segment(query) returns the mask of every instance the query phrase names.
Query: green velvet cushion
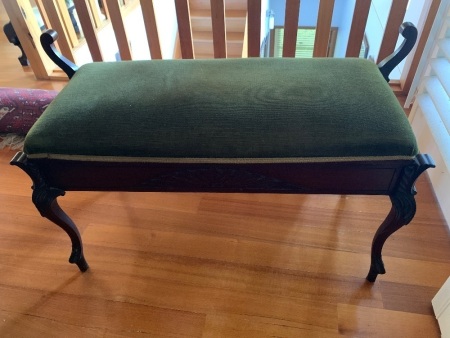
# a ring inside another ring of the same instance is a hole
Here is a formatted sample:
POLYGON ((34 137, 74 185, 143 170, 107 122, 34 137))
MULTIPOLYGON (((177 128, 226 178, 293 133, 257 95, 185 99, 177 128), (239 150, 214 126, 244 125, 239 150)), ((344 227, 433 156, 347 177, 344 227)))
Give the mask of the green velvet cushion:
POLYGON ((381 75, 376 65, 368 61, 359 59, 267 59, 173 60, 92 63, 81 67, 29 132, 23 150, 31 157, 44 157, 50 154, 86 156, 165 158, 311 158, 389 156, 412 157, 418 153, 415 138, 403 111, 390 88, 381 75))

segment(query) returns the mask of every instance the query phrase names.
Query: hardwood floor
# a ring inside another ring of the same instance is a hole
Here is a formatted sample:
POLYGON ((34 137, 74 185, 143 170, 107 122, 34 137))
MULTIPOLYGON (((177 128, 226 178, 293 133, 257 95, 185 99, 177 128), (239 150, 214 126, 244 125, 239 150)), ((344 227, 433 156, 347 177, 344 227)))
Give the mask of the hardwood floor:
MULTIPOLYGON (((390 208, 387 197, 351 196, 216 194, 193 194, 70 192, 58 201, 78 225, 84 240, 86 257, 91 267, 84 275, 67 262, 70 251, 69 237, 56 226, 40 216, 31 201, 31 181, 21 170, 8 164, 15 152, 3 148, 0 157, 0 337, 341 337, 440 337, 439 329, 431 308, 431 299, 450 274, 450 237, 425 175, 417 182, 417 214, 412 223, 392 236, 385 245, 384 256, 387 274, 381 275, 375 284, 364 282, 370 261, 370 246, 373 235, 390 208)), ((18 49, 7 43, 0 33, 0 86, 60 89, 65 83, 36 82, 30 72, 24 72, 17 62, 18 49)))

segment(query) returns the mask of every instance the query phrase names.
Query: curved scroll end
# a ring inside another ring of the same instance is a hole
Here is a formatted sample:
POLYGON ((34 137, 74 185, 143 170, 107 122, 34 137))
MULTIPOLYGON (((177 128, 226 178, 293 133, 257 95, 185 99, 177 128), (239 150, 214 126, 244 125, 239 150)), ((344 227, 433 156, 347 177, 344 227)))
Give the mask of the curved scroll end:
POLYGON ((79 67, 77 66, 71 61, 65 57, 55 48, 54 43, 57 39, 58 35, 56 31, 49 29, 41 34, 40 38, 41 44, 44 50, 51 60, 65 72, 69 78, 72 78, 75 73, 79 67))
POLYGON ((399 48, 395 50, 392 54, 379 63, 378 66, 383 76, 388 83, 389 81, 389 75, 392 71, 409 53, 413 48, 417 39, 418 32, 416 27, 410 22, 404 22, 400 27, 399 32, 405 39, 399 48))
POLYGON ((416 169, 414 173, 411 177, 411 195, 416 195, 417 192, 415 188, 415 184, 414 184, 418 177, 426 170, 430 168, 435 168, 436 166, 432 158, 429 154, 419 154, 415 157, 414 161, 416 169))

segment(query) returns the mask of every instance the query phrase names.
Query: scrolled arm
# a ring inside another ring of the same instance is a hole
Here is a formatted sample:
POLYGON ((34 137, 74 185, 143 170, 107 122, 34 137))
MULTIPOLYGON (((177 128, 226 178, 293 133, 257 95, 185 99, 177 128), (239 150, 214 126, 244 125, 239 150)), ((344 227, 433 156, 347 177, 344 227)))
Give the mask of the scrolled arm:
POLYGON ((399 32, 405 39, 401 45, 390 55, 378 64, 380 71, 387 82, 389 82, 389 75, 392 71, 409 53, 413 48, 417 39, 418 33, 417 28, 413 24, 409 22, 405 22, 399 27, 399 32))
POLYGON ((40 39, 41 44, 44 50, 51 60, 65 72, 69 78, 72 78, 75 73, 79 67, 77 66, 71 61, 65 57, 55 48, 54 43, 57 39, 58 35, 56 31, 51 29, 48 29, 41 34, 40 39))

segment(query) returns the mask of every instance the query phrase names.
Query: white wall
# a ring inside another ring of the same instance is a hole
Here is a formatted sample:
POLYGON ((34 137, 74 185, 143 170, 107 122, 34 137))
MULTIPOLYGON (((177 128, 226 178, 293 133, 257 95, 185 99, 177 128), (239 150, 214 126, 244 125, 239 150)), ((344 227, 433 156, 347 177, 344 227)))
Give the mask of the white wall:
POLYGON ((443 52, 441 41, 450 40, 450 0, 442 1, 421 60, 416 76, 418 83, 418 90, 415 94, 415 100, 409 118, 421 152, 431 154, 436 164, 436 168, 427 171, 437 199, 447 223, 450 229, 450 158, 449 133, 446 123, 449 111, 449 101, 448 90, 445 90, 445 82, 448 78, 448 69, 444 67, 436 67, 436 62, 433 67, 429 66, 436 61, 440 64, 448 64, 450 60, 448 54, 443 52))
POLYGON ((162 55, 164 59, 172 59, 173 57, 175 42, 178 30, 178 26, 176 16, 175 4, 174 1, 162 0, 153 0, 155 11, 155 15, 157 19, 157 24, 160 41, 161 45, 161 49, 162 55))

